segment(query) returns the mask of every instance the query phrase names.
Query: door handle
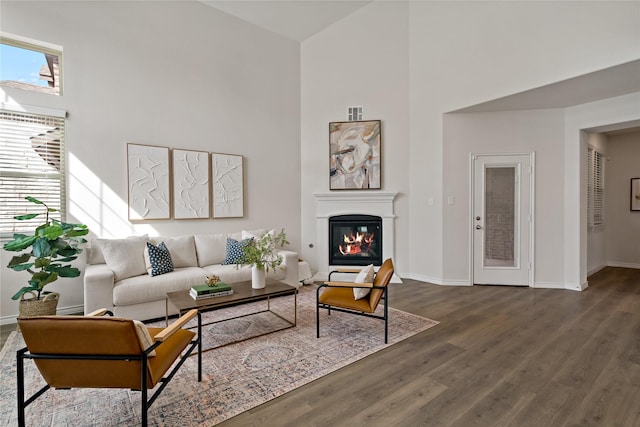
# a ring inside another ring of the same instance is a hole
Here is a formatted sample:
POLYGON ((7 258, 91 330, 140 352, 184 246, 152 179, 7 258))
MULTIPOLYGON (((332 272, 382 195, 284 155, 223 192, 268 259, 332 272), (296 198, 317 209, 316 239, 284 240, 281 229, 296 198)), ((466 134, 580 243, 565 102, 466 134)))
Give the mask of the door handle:
POLYGON ((477 225, 474 227, 478 230, 479 230, 483 227, 481 225, 477 225))

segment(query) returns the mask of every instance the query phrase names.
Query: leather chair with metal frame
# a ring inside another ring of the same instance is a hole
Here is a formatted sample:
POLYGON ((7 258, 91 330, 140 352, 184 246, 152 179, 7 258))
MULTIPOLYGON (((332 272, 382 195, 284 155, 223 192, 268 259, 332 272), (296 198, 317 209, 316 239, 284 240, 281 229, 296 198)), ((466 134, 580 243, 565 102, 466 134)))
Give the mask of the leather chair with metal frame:
POLYGON ((112 313, 103 308, 85 316, 42 316, 18 319, 19 324, 26 346, 17 351, 17 378, 18 426, 25 426, 25 408, 50 388, 62 389, 79 388, 127 388, 141 391, 141 409, 142 427, 147 425, 147 411, 167 385, 177 371, 197 346, 198 382, 202 377, 201 317, 197 310, 190 311, 165 328, 147 328, 151 342, 144 344, 133 320, 103 316, 112 313), (25 401, 24 359, 32 359, 46 382, 44 386, 25 401), (197 333, 181 328, 196 315, 198 319, 197 333), (158 388, 148 399, 148 391, 159 384, 158 388))
MULTIPOLYGON (((376 274, 372 283, 361 283, 330 281, 324 283, 318 286, 316 298, 316 310, 317 338, 320 338, 320 309, 327 309, 330 315, 332 310, 373 318, 384 320, 384 342, 388 343, 388 296, 387 289, 394 272, 394 267, 391 259, 386 259, 376 274), (367 288, 371 289, 370 293, 367 298, 356 300, 354 297, 353 288, 367 288), (384 306, 383 315, 374 314, 381 299, 384 301, 384 306)), ((335 272, 348 273, 355 273, 360 270, 348 269, 342 269, 335 272)))

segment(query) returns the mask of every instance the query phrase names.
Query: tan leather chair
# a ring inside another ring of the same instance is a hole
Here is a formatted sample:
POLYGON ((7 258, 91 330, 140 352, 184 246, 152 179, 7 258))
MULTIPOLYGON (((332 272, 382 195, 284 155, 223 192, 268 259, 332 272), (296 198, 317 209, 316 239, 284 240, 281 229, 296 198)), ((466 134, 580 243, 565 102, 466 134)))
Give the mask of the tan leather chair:
POLYGON ((112 313, 102 309, 85 316, 44 316, 17 319, 27 347, 17 351, 18 424, 25 427, 25 408, 51 387, 60 389, 79 388, 126 388, 142 391, 142 425, 146 427, 148 409, 196 347, 198 348, 198 381, 201 381, 202 371, 201 317, 197 310, 191 310, 166 328, 146 328, 149 334, 149 343, 144 343, 144 332, 136 330, 136 325, 133 320, 101 316, 112 313), (33 359, 47 385, 25 400, 24 373, 24 359, 33 359), (191 318, 198 317, 198 333, 182 328, 191 318), (157 385, 161 384, 156 392, 148 399, 147 391, 157 385), (178 359, 180 360, 171 371, 166 373, 178 359))
MULTIPOLYGON (((394 267, 391 259, 386 259, 376 274, 372 283, 359 283, 330 281, 321 285, 317 288, 316 309, 317 337, 320 338, 320 309, 327 309, 330 315, 332 310, 385 320, 384 321, 384 327, 385 333, 384 342, 388 343, 388 306, 387 287, 394 273, 394 267), (355 288, 371 288, 368 298, 355 300, 353 290, 355 288), (382 299, 384 302, 384 310, 382 316, 373 314, 382 299)), ((359 270, 347 269, 337 271, 354 273, 359 270)))

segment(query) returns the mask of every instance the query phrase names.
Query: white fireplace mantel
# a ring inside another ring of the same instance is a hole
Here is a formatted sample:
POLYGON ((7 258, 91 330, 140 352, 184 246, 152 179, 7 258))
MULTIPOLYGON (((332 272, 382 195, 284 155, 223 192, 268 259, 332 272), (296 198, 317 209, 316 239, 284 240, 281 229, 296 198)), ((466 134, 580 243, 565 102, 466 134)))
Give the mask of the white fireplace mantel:
POLYGON ((338 191, 329 193, 313 193, 316 200, 317 240, 317 251, 318 269, 317 280, 326 280, 332 268, 329 264, 329 218, 333 216, 353 214, 372 215, 381 217, 383 228, 383 260, 389 258, 394 259, 395 251, 395 225, 394 202, 398 192, 360 191, 338 191))

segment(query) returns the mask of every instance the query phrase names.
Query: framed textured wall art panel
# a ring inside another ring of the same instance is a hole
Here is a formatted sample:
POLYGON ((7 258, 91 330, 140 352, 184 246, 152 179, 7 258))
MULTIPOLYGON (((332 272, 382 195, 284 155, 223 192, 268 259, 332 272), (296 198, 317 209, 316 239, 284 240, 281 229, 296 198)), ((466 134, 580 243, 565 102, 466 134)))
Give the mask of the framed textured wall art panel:
POLYGON ((208 152, 196 151, 177 149, 173 149, 172 153, 173 187, 173 211, 175 219, 185 219, 210 218, 210 165, 208 152))
POLYGON ((329 123, 330 163, 330 190, 381 189, 381 120, 367 121, 333 122, 329 123))
POLYGON ((640 211, 640 178, 633 178, 631 179, 630 210, 633 211, 640 211))
POLYGON ((212 153, 212 160, 213 190, 213 218, 238 217, 243 217, 244 213, 243 208, 244 203, 243 198, 243 157, 240 155, 220 154, 212 153))
POLYGON ((165 147, 133 144, 129 143, 127 149, 128 193, 129 220, 144 220, 169 219, 171 214, 170 204, 169 163, 169 148, 165 147))

